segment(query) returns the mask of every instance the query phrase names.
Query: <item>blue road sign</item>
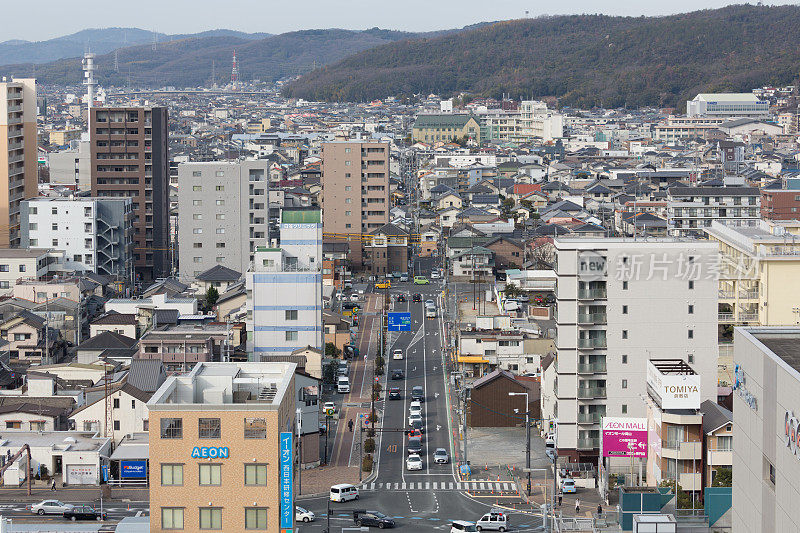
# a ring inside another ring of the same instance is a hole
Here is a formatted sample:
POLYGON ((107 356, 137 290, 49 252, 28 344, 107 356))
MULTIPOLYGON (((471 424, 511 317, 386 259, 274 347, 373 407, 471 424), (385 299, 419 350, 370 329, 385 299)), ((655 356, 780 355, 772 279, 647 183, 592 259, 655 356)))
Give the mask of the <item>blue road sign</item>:
POLYGON ((388 331, 411 331, 411 312, 390 312, 388 315, 388 331))

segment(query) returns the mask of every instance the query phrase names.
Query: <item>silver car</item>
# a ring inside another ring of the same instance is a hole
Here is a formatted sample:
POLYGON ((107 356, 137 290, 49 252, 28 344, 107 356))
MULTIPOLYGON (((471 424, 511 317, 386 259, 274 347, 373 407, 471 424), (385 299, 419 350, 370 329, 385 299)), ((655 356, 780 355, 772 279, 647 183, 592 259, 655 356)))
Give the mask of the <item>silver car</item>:
POLYGON ((66 512, 74 508, 73 504, 64 503, 58 500, 45 500, 31 506, 31 512, 38 515, 53 514, 61 515, 66 512))
POLYGON ((434 462, 438 464, 445 464, 449 463, 449 456, 447 451, 443 448, 437 448, 434 453, 434 462))

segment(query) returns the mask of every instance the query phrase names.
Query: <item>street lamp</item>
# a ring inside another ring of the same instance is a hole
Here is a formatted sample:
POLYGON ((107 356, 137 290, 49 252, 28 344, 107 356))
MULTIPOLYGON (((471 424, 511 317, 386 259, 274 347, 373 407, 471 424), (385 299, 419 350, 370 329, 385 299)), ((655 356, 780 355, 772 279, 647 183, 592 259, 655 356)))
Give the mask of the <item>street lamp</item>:
POLYGON ((529 409, 528 392, 508 392, 509 396, 525 396, 525 414, 526 436, 526 459, 527 481, 527 491, 529 497, 531 494, 530 449, 530 429, 529 416, 530 414, 529 409))

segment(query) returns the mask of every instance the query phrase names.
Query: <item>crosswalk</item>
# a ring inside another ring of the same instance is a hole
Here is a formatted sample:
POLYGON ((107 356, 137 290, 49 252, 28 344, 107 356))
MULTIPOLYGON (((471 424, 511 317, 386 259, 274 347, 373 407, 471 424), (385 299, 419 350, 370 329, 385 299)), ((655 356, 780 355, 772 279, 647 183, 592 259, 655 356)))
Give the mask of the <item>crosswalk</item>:
POLYGON ((485 491, 508 492, 517 490, 516 484, 512 482, 393 482, 372 482, 365 486, 362 490, 370 491, 381 490, 420 490, 427 491, 434 490, 439 491, 443 490, 462 491, 485 491))

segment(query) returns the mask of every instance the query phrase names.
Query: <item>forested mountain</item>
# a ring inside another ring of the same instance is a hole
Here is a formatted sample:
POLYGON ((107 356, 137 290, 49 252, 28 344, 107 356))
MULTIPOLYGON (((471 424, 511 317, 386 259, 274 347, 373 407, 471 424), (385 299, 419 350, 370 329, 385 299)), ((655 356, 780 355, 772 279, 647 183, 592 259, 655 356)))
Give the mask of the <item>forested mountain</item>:
MULTIPOLYGON (((318 66, 334 62, 365 49, 420 35, 374 28, 362 31, 331 29, 297 31, 256 40, 238 35, 234 32, 216 31, 202 37, 192 36, 158 43, 154 48, 152 43, 117 49, 116 56, 118 68, 114 68, 114 51, 96 57, 97 72, 96 77, 101 85, 123 86, 129 83, 135 86, 196 86, 210 83, 213 69, 218 83, 223 84, 230 79, 232 53, 235 48, 242 80, 260 79, 270 81, 307 72, 318 66)), ((39 65, 10 65, 0 67, 0 75, 20 77, 34 75, 40 83, 66 85, 80 83, 82 77, 80 56, 39 65)))
POLYGON ((611 107, 648 105, 675 106, 699 92, 728 90, 743 91, 766 84, 791 83, 800 70, 800 7, 740 5, 663 17, 614 17, 599 15, 578 15, 504 21, 467 31, 425 39, 413 39, 372 48, 305 75, 285 88, 285 95, 315 100, 364 101, 387 96, 436 93, 450 95, 465 91, 497 97, 505 93, 515 97, 557 96, 562 104, 611 107))

